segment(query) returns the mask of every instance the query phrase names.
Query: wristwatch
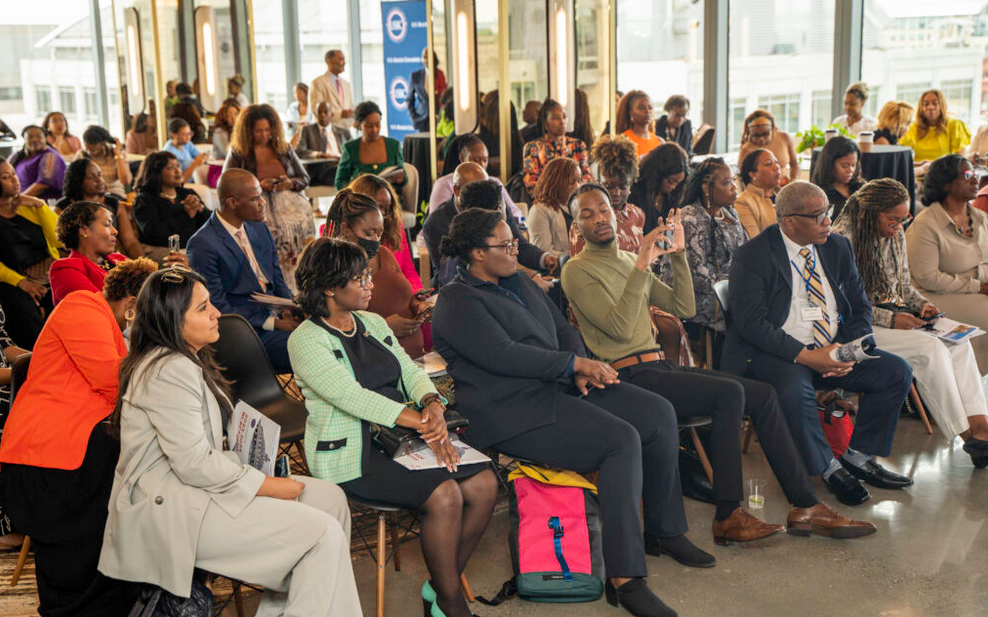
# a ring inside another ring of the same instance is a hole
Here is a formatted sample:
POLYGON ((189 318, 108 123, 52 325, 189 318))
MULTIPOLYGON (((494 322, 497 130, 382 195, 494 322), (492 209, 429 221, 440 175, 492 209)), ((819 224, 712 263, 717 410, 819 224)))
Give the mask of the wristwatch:
POLYGON ((438 402, 442 407, 444 412, 446 408, 446 402, 444 398, 440 395, 434 392, 430 392, 424 396, 421 400, 419 404, 420 408, 424 408, 433 401, 438 402))

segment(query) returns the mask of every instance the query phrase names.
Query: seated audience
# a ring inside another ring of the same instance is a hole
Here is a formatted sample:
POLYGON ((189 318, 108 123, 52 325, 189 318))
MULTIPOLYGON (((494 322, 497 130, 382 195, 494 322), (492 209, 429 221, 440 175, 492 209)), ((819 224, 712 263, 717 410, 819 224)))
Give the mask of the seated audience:
POLYGON ((526 125, 520 129, 520 135, 523 144, 538 138, 541 133, 541 128, 539 124, 539 113, 543 102, 535 100, 531 100, 526 102, 522 112, 522 120, 526 125))
POLYGON ((216 113, 215 121, 211 129, 211 141, 213 145, 212 154, 212 159, 225 162, 237 118, 242 108, 235 99, 226 99, 216 113))
POLYGON ((431 579, 422 584, 422 597, 428 615, 467 617, 471 614, 460 588, 460 575, 490 522, 497 491, 496 477, 485 464, 459 466, 459 456, 446 431, 445 402, 429 378, 393 340, 394 333, 383 318, 367 309, 377 285, 371 282, 366 253, 356 245, 338 239, 320 238, 311 244, 301 258, 296 275, 302 309, 311 315, 290 337, 289 350, 296 379, 304 395, 309 416, 306 427, 306 457, 315 476, 337 484, 351 496, 417 510, 421 521, 422 552, 431 579), (411 471, 398 464, 371 442, 369 423, 415 429, 428 445, 442 467, 430 470, 411 471))
POLYGON ((309 177, 300 160, 284 137, 283 126, 274 108, 266 104, 245 107, 237 119, 224 169, 243 168, 256 176, 264 193, 265 214, 264 219, 274 238, 280 268, 287 286, 294 292, 294 281, 292 273, 301 251, 315 236, 315 226, 311 202, 299 193, 309 185, 309 177))
POLYGON ((605 363, 589 359, 579 334, 533 281, 517 272, 516 255, 518 246, 508 225, 497 212, 471 209, 457 215, 441 245, 445 255, 462 263, 456 278, 441 290, 433 327, 438 352, 447 360, 449 373, 456 382, 458 410, 470 420, 469 437, 476 447, 491 448, 500 453, 582 473, 598 471, 604 566, 607 574, 606 593, 608 602, 641 617, 673 617, 677 614, 648 589, 646 555, 668 554, 695 567, 713 567, 715 559, 692 544, 685 536, 687 528, 678 470, 675 416, 670 403, 662 397, 617 382, 615 371, 605 363), (641 502, 644 515, 644 538, 639 506, 641 502))
POLYGON ((183 182, 193 179, 193 174, 198 167, 206 162, 208 158, 207 153, 201 152, 192 142, 192 131, 187 121, 180 118, 172 118, 168 124, 170 138, 161 150, 171 154, 176 158, 179 164, 183 182))
POLYGON ((303 82, 297 82, 293 89, 293 100, 287 109, 288 124, 291 131, 291 142, 292 147, 297 149, 297 145, 303 128, 314 121, 314 110, 309 108, 308 100, 309 92, 309 86, 303 82))
POLYGON ((861 153, 856 141, 841 135, 830 138, 822 148, 812 175, 812 182, 823 190, 832 209, 829 215, 832 220, 836 220, 844 206, 846 200, 864 184, 860 163, 861 153))
POLYGON ((147 155, 158 149, 156 123, 155 114, 150 112, 146 113, 143 112, 134 116, 132 128, 126 132, 125 138, 126 150, 128 154, 139 155, 147 155))
POLYGON ((68 206, 59 216, 57 227, 58 239, 70 252, 68 257, 57 260, 51 265, 50 280, 53 303, 57 306, 64 297, 77 290, 96 292, 102 291, 107 272, 128 258, 115 251, 117 240, 117 231, 113 225, 111 212, 95 202, 79 201, 68 206))
POLYGON ((179 247, 184 249, 189 239, 209 218, 209 213, 197 193, 183 186, 184 180, 178 160, 172 153, 162 150, 149 155, 144 163, 143 174, 136 184, 137 194, 133 207, 133 217, 137 226, 140 243, 147 245, 148 257, 160 261, 168 255, 170 235, 179 235, 179 247))
POLYGON ((296 154, 301 158, 315 158, 324 159, 329 163, 317 167, 316 171, 312 173, 311 182, 313 186, 333 186, 335 182, 336 171, 342 152, 343 145, 348 141, 345 132, 332 124, 331 108, 328 102, 322 101, 317 106, 316 123, 307 123, 298 130, 293 140, 296 154))
POLYGON ((250 104, 250 102, 243 91, 243 87, 245 80, 243 76, 237 74, 227 80, 228 99, 232 99, 236 101, 239 107, 243 108, 250 104))
POLYGON ((191 138, 192 143, 202 144, 207 142, 207 130, 200 114, 195 105, 185 102, 180 102, 172 108, 171 119, 182 119, 186 121, 190 128, 192 133, 191 138))
POLYGON ((28 349, 32 348, 52 307, 49 279, 50 266, 59 256, 60 245, 56 234, 57 216, 44 202, 37 198, 20 193, 20 183, 10 164, 0 159, 0 302, 7 314, 7 331, 19 346, 28 349))
POLYGON ((753 238, 767 227, 776 223, 777 219, 774 202, 782 176, 781 168, 775 156, 770 150, 760 148, 751 151, 742 161, 739 172, 739 179, 744 189, 737 198, 734 206, 749 238, 753 238))
MULTIPOLYGON (((136 298, 146 278, 158 268, 152 261, 142 258, 122 264, 107 276, 102 292, 79 291, 68 296, 52 313, 33 351, 27 381, 20 386, 0 443, 0 460, 3 476, 1 486, 4 509, 17 529, 30 536, 34 557, 41 614, 84 616, 127 615, 138 590, 97 571, 111 488, 121 444, 107 432, 107 420, 117 403, 119 362, 128 354, 123 332, 134 318, 136 298)), ((162 402, 175 395, 168 391, 162 402)))
POLYGON ((384 218, 384 228, 381 243, 393 253, 401 271, 411 286, 413 292, 419 292, 423 287, 420 277, 415 266, 402 221, 402 212, 399 199, 393 187, 385 180, 372 174, 363 174, 351 182, 348 187, 356 192, 371 196, 376 202, 384 218))
POLYGON ((684 95, 672 95, 666 101, 663 108, 666 113, 655 122, 655 134, 661 139, 679 144, 687 152, 687 156, 692 156, 693 131, 691 121, 687 118, 690 108, 690 101, 684 95))
POLYGON ((806 536, 812 531, 841 539, 874 533, 873 525, 848 520, 817 500, 814 489, 786 427, 786 419, 773 388, 761 382, 703 369, 681 366, 661 359, 660 349, 652 333, 649 305, 685 318, 694 315, 693 287, 684 253, 684 236, 679 216, 645 235, 638 256, 617 249, 614 219, 606 191, 599 185, 585 185, 571 197, 569 206, 586 239, 588 245, 563 268, 562 283, 589 351, 612 366, 621 380, 669 399, 679 421, 703 414, 712 418, 710 449, 716 510, 711 529, 716 544, 757 540, 784 530, 784 526, 764 523, 744 510, 739 503, 743 499, 740 429, 742 415, 750 417, 768 461, 792 508, 787 521, 791 532, 806 536), (649 264, 661 253, 671 253, 675 284, 671 289, 650 272, 649 264), (656 248, 667 230, 675 232, 669 248, 656 248))
MULTIPOLYGON (((480 97, 482 101, 478 123, 480 128, 477 133, 487 147, 490 158, 489 173, 499 177, 501 168, 499 90, 493 90, 480 97)), ((509 179, 523 170, 523 147, 527 143, 522 141, 518 128, 517 116, 514 104, 510 102, 509 120, 511 164, 508 175, 509 179)), ((543 124, 540 117, 539 125, 540 127, 540 137, 543 124)), ((451 171, 455 165, 448 167, 451 171)))
POLYGON ((38 197, 43 200, 55 199, 59 198, 64 179, 66 164, 62 157, 45 140, 45 131, 40 126, 28 125, 21 133, 24 143, 23 148, 11 156, 8 161, 14 169, 26 196, 38 197))
POLYGON ((641 159, 639 166, 640 171, 638 180, 632 186, 629 201, 639 206, 645 213, 644 233, 648 233, 658 225, 659 219, 667 219, 670 211, 678 208, 681 204, 686 179, 690 171, 689 160, 685 150, 676 143, 667 143, 658 147, 641 159))
MULTIPOLYGON (((389 168, 395 168, 384 178, 390 181, 400 193, 405 186, 406 180, 403 168, 404 161, 400 141, 381 135, 382 114, 378 105, 370 100, 358 104, 354 112, 354 119, 362 134, 359 138, 344 143, 341 159, 338 165, 335 178, 335 185, 340 191, 356 177, 364 173, 379 175, 389 168)), ((404 203, 405 209, 413 210, 415 205, 414 200, 418 198, 413 195, 413 203, 404 203)))
MULTIPOLYGON (((919 214, 906 231, 907 249, 912 279, 924 296, 955 320, 988 330, 988 216, 970 204, 978 193, 978 178, 970 162, 955 153, 941 157, 932 163, 923 183, 922 203, 927 207, 919 214)), ((971 339, 981 376, 988 373, 988 335, 971 339)))
POLYGON ((914 108, 908 103, 900 101, 888 101, 879 112, 876 127, 874 133, 874 144, 879 145, 898 145, 898 140, 906 133, 912 119, 914 108))
MULTIPOLYGON (((639 168, 639 159, 636 146, 632 141, 620 135, 615 137, 605 134, 595 143, 591 152, 591 161, 598 165, 598 174, 602 185, 608 190, 616 222, 618 249, 638 253, 642 240, 645 215, 642 209, 629 201, 630 188, 638 178, 639 168)), ((569 228, 569 255, 575 255, 583 249, 586 242, 575 219, 569 228)))
MULTIPOLYGON (((6 332, 5 327, 5 315, 0 305, 0 436, 7 418, 10 407, 12 370, 11 365, 15 359, 28 351, 16 346, 6 332)), ((0 491, 0 550, 15 550, 21 547, 25 536, 13 527, 9 518, 5 515, 2 500, 2 491, 0 491)))
POLYGON ((911 147, 914 151, 914 162, 919 168, 916 172, 927 173, 929 165, 922 165, 949 154, 958 154, 970 144, 971 138, 970 130, 964 122, 958 119, 949 117, 946 99, 942 91, 935 89, 929 89, 921 95, 915 114, 914 120, 905 133, 899 140, 899 145, 911 147))
POLYGON ((539 123, 542 128, 542 136, 535 140, 525 144, 523 158, 524 175, 523 180, 525 188, 530 194, 534 192, 537 182, 549 162, 555 158, 564 157, 576 160, 584 182, 592 180, 590 173, 587 146, 584 141, 566 136, 566 111, 556 100, 548 98, 544 102, 540 111, 539 123))
POLYGON ((197 113, 200 118, 207 115, 201 103, 195 93, 192 86, 184 82, 180 82, 175 85, 176 99, 169 110, 165 110, 168 117, 175 117, 174 109, 181 104, 188 104, 195 108, 197 113))
POLYGON ((529 212, 528 227, 531 243, 543 251, 553 255, 558 259, 569 255, 568 229, 570 222, 564 212, 569 195, 582 183, 582 172, 574 159, 562 157, 551 160, 543 171, 533 193, 534 203, 529 212))
POLYGON ((971 342, 948 344, 919 330, 941 312, 911 284, 903 227, 911 220, 909 192, 895 179, 878 179, 869 182, 851 196, 832 230, 850 241, 866 293, 873 306, 872 319, 875 341, 884 350, 898 355, 910 363, 921 394, 931 414, 949 440, 959 435, 976 467, 988 467, 988 411, 971 342))
POLYGON ((665 142, 652 131, 653 115, 653 107, 649 96, 642 90, 630 90, 621 100, 616 111, 615 133, 626 137, 635 143, 638 155, 643 156, 665 142))
POLYGON ((77 153, 76 158, 86 157, 96 163, 100 169, 108 192, 122 199, 126 199, 127 187, 132 183, 133 177, 123 147, 118 139, 114 138, 105 128, 93 125, 88 127, 83 134, 84 149, 77 153))
POLYGON ((361 247, 366 253, 368 274, 372 277, 374 292, 366 309, 380 315, 386 319, 388 326, 398 338, 398 342, 413 359, 425 354, 422 324, 431 317, 431 305, 425 305, 402 272, 391 250, 380 244, 386 228, 385 219, 374 197, 346 188, 336 196, 327 215, 327 231, 331 230, 332 237, 350 242, 361 247))
POLYGON ((757 109, 745 118, 738 160, 743 160, 753 149, 762 148, 771 150, 778 161, 783 172, 783 184, 799 178, 799 168, 793 140, 788 133, 777 128, 774 116, 769 111, 762 109, 757 109))
POLYGON ((859 479, 881 488, 903 488, 913 484, 910 478, 885 470, 874 457, 889 455, 901 408, 910 387, 912 372, 905 360, 883 350, 872 351, 879 357, 858 363, 835 360, 830 351, 843 344, 871 334, 871 310, 848 240, 830 233, 829 205, 825 193, 818 186, 798 180, 781 189, 775 204, 780 223, 769 227, 736 251, 730 273, 729 302, 732 321, 722 355, 722 365, 726 371, 769 383, 775 387, 791 433, 810 475, 820 475, 841 502, 851 506, 866 502, 871 496, 859 479), (814 390, 836 388, 862 393, 848 450, 836 459, 822 430, 814 390))
POLYGON ((122 252, 131 258, 144 257, 144 250, 141 246, 129 207, 115 196, 107 192, 100 167, 88 158, 84 158, 71 162, 66 171, 63 189, 63 197, 55 204, 54 211, 59 214, 72 204, 81 201, 93 202, 103 207, 110 213, 112 226, 118 230, 118 241, 122 252))
POLYGON ((188 264, 203 277, 213 305, 224 314, 236 313, 244 317, 255 329, 275 370, 280 374, 291 372, 287 349, 288 336, 300 322, 291 311, 276 312, 250 298, 253 293, 262 293, 291 300, 293 294, 284 280, 271 232, 264 223, 264 196, 258 180, 251 172, 240 169, 230 169, 223 173, 218 184, 220 207, 188 241, 188 264))
POLYGON ((196 568, 266 588, 257 610, 260 615, 304 615, 309 616, 362 615, 350 561, 350 516, 345 497, 339 488, 309 477, 268 477, 223 448, 224 420, 231 414, 234 400, 209 347, 218 339, 218 311, 211 303, 202 277, 186 268, 171 268, 151 275, 139 294, 130 339, 130 352, 120 365, 119 400, 109 421, 120 445, 99 565, 100 572, 112 578, 150 584, 178 596, 188 597, 196 568))
POLYGON ((589 148, 596 140, 591 123, 590 116, 589 101, 585 91, 577 87, 574 91, 574 117, 573 130, 567 133, 568 137, 579 139, 589 148))
POLYGON ((845 113, 835 118, 830 124, 846 128, 852 136, 856 136, 863 131, 874 131, 878 126, 877 119, 863 115, 863 109, 869 95, 867 83, 858 81, 849 85, 845 92, 843 104, 845 113))
POLYGON ((67 120, 64 114, 56 110, 47 114, 43 120, 41 126, 45 133, 46 142, 67 161, 72 159, 82 148, 82 144, 79 138, 70 133, 67 120))
MULTIPOLYGON (((467 134, 458 138, 456 142, 458 164, 468 162, 475 163, 489 172, 489 151, 480 136, 476 134, 467 134)), ((436 210, 453 196, 453 171, 456 167, 451 165, 449 173, 437 179, 434 185, 430 196, 428 213, 430 214, 436 210)), ((506 189, 502 186, 502 198, 510 215, 517 219, 521 219, 523 215, 511 198, 506 189)), ((499 178, 493 177, 491 179, 500 183, 499 178)))

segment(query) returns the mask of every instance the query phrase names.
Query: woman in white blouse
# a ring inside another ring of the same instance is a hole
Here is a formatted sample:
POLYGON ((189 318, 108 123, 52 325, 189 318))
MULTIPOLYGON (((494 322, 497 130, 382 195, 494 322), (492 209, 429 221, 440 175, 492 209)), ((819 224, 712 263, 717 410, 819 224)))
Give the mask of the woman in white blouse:
POLYGON ((549 162, 542 173, 536 185, 533 195, 534 204, 529 213, 528 228, 531 242, 540 249, 557 257, 569 256, 568 232, 570 221, 567 216, 566 204, 570 195, 582 182, 582 172, 576 161, 570 158, 560 157, 549 162))
POLYGON ((874 131, 877 126, 877 120, 872 117, 863 115, 863 107, 869 96, 869 92, 867 84, 863 82, 855 82, 848 86, 845 92, 844 101, 845 114, 838 116, 833 120, 831 124, 847 128, 851 135, 856 136, 863 131, 874 131))

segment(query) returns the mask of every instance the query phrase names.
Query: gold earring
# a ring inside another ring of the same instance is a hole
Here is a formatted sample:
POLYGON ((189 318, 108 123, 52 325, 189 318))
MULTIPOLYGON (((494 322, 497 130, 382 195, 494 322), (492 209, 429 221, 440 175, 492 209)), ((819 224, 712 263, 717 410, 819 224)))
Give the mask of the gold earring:
POLYGON ((133 308, 127 308, 124 313, 125 320, 129 322, 134 320, 136 317, 136 310, 133 308))
POLYGON ((83 237, 84 239, 88 239, 89 235, 88 234, 84 234, 83 237))

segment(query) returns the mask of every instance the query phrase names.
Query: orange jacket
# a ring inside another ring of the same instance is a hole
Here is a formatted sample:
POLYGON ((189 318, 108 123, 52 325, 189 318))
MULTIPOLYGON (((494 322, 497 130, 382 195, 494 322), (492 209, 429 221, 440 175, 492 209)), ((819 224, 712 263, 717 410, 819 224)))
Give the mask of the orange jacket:
POLYGON ((18 390, 7 420, 0 443, 0 463, 12 463, 54 469, 73 470, 81 467, 92 429, 112 412, 117 399, 119 363, 128 354, 124 339, 112 311, 100 292, 76 291, 65 297, 52 312, 34 347, 27 380, 18 390))

